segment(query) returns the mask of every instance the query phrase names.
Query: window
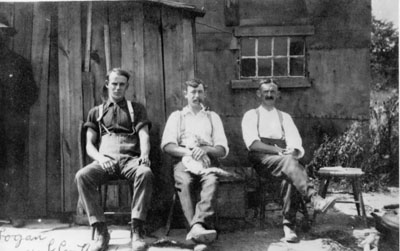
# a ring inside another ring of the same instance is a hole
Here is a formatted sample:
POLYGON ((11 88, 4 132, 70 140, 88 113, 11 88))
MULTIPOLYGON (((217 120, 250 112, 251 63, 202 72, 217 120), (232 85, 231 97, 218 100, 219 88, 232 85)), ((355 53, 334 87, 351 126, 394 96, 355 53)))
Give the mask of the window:
POLYGON ((308 78, 306 44, 306 37, 314 34, 314 27, 310 25, 305 25, 301 26, 256 26, 236 27, 234 36, 241 42, 237 56, 238 58, 237 79, 231 80, 231 85, 233 89, 248 88, 258 88, 258 79, 272 78, 276 79, 279 86, 285 88, 310 87, 311 84, 308 78))
POLYGON ((305 77, 305 66, 306 62, 305 57, 305 41, 304 37, 241 37, 240 73, 240 77, 244 78, 289 77, 305 77))

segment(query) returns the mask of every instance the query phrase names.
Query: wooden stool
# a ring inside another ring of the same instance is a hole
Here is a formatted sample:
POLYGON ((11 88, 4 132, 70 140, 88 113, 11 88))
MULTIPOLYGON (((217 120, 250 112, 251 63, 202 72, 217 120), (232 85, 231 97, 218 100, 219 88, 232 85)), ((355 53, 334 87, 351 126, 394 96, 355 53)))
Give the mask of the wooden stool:
MULTIPOLYGON (((322 178, 322 181, 320 186, 319 193, 321 197, 325 198, 328 190, 328 186, 330 181, 333 177, 347 178, 351 180, 352 187, 353 191, 352 192, 354 197, 354 201, 343 201, 339 200, 335 203, 353 203, 356 205, 358 216, 361 216, 366 227, 367 225, 367 217, 365 212, 365 208, 362 194, 361 189, 360 179, 365 173, 359 168, 330 167, 323 167, 317 172, 318 176, 322 178)), ((314 212, 314 221, 316 216, 314 212)))
MULTIPOLYGON (((131 205, 133 194, 133 186, 131 182, 127 180, 123 179, 119 179, 117 180, 111 180, 104 184, 98 187, 98 189, 100 196, 100 203, 103 207, 104 215, 131 215, 131 210, 122 211, 120 210, 113 211, 107 210, 108 186, 112 185, 117 186, 118 190, 117 192, 118 194, 118 203, 120 207, 120 200, 121 202, 120 195, 120 190, 122 185, 127 184, 129 188, 129 205, 131 205)), ((92 240, 94 240, 95 234, 95 230, 93 226, 92 228, 92 240)), ((132 238, 132 228, 130 231, 130 235, 132 238)))

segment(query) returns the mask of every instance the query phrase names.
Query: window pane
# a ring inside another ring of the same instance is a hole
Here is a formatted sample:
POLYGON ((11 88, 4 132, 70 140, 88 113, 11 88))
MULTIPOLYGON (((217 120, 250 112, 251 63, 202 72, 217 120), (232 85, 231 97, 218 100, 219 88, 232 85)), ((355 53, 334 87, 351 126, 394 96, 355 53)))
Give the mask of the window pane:
POLYGON ((274 62, 274 76, 287 76, 287 59, 285 58, 276 59, 275 57, 274 62))
POLYGON ((258 62, 258 76, 271 76, 271 68, 272 70, 271 63, 271 59, 259 59, 258 62))
POLYGON ((290 75, 293 76, 304 76, 304 58, 291 58, 290 61, 290 75))
POLYGON ((287 37, 275 37, 274 42, 274 54, 275 56, 280 55, 278 56, 287 55, 287 37))
POLYGON ((254 56, 255 54, 255 38, 242 38, 241 41, 241 55, 244 56, 254 56))
POLYGON ((255 68, 256 66, 255 59, 242 59, 241 62, 241 76, 246 77, 255 76, 255 68))
POLYGON ((272 55, 271 50, 271 48, 272 38, 265 37, 262 37, 258 38, 258 55, 263 56, 267 56, 272 55))
POLYGON ((292 39, 291 37, 290 48, 290 55, 304 55, 304 40, 303 38, 299 38, 293 37, 292 39))

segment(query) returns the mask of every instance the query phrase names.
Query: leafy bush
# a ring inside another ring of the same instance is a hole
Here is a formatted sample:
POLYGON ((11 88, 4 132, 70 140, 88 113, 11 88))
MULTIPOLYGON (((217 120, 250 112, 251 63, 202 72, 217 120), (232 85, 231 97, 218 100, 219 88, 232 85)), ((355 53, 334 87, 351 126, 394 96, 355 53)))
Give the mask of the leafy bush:
POLYGON ((309 169, 316 170, 321 167, 326 166, 360 167, 366 174, 363 181, 365 190, 373 190, 382 189, 389 185, 394 185, 398 186, 399 160, 399 156, 398 145, 399 141, 398 124, 398 93, 394 91, 386 95, 371 95, 371 103, 370 110, 371 114, 369 122, 355 122, 342 134, 335 137, 331 137, 324 135, 323 143, 314 151, 313 158, 307 166, 309 169), (384 98, 383 102, 378 100, 384 98))

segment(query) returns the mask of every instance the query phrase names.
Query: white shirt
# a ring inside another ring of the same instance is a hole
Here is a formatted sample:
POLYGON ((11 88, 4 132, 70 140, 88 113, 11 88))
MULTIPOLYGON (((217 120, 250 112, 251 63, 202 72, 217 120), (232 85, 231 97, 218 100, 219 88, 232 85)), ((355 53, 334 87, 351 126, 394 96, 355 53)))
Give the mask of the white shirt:
POLYGON ((259 124, 259 128, 257 128, 257 114, 255 109, 250 110, 245 113, 242 120, 242 133, 245 144, 248 149, 254 141, 261 140, 260 137, 264 138, 281 139, 282 137, 282 128, 283 126, 287 148, 294 148, 300 150, 300 159, 304 154, 305 152, 302 146, 302 140, 299 133, 297 128, 293 121, 292 117, 288 114, 281 111, 282 115, 282 127, 278 116, 278 111, 274 108, 270 111, 261 106, 258 108, 260 112, 259 124))
POLYGON ((193 135, 201 145, 220 146, 225 149, 225 154, 224 158, 228 155, 229 151, 227 140, 221 119, 215 112, 202 110, 195 115, 188 107, 184 107, 181 111, 174 111, 169 117, 166 123, 161 143, 161 149, 164 150, 164 148, 167 144, 172 143, 179 145, 187 145, 193 135), (184 135, 182 135, 182 128, 184 128, 184 135), (211 117, 211 122, 208 114, 209 113, 211 117))

